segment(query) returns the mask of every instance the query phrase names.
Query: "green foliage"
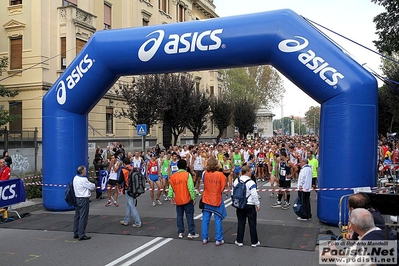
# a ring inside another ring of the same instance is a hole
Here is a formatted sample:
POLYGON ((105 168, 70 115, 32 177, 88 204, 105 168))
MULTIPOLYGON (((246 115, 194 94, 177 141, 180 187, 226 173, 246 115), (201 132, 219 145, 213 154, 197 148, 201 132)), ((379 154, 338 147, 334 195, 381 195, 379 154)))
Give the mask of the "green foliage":
POLYGON ((233 114, 233 122, 234 126, 238 127, 238 130, 240 134, 240 138, 245 138, 249 133, 253 132, 253 127, 255 123, 256 119, 256 108, 255 104, 251 99, 245 98, 240 98, 242 99, 237 99, 234 105, 233 114))
POLYGON ((187 128, 193 133, 193 137, 194 143, 198 143, 199 137, 207 131, 207 127, 208 115, 210 111, 210 104, 209 100, 204 93, 194 92, 193 95, 193 104, 191 107, 191 117, 188 123, 187 128))
POLYGON ((42 198, 42 185, 37 185, 42 183, 42 173, 40 172, 31 172, 23 175, 24 179, 24 183, 29 185, 25 185, 26 198, 29 199, 38 198, 42 198), (28 177, 33 177, 28 179, 27 180, 28 177), (39 184, 34 184, 37 183, 39 184))
MULTIPOLYGON (((9 111, 4 109, 4 107, 0 106, 0 127, 21 117, 18 115, 10 115, 9 111)), ((0 97, 4 98, 5 97, 13 98, 19 94, 19 90, 13 90, 5 88, 4 86, 0 84, 0 97)), ((8 65, 8 58, 6 57, 0 57, 0 76, 2 76, 2 71, 3 73, 6 69, 8 65)))
MULTIPOLYGON (((397 83, 399 80, 399 67, 397 63, 390 61, 392 60, 383 59, 381 68, 383 72, 387 79, 396 82, 389 82, 385 85, 379 88, 378 93, 378 101, 379 105, 378 114, 378 130, 379 134, 385 135, 386 133, 399 132, 399 86, 397 83)), ((399 56, 397 53, 393 53, 391 56, 393 60, 399 61, 399 56)))
POLYGON ((376 33, 378 34, 379 40, 373 41, 380 52, 386 52, 389 56, 394 52, 399 52, 399 23, 398 25, 399 17, 399 1, 395 0, 371 0, 371 2, 375 3, 384 7, 386 11, 376 16, 373 20, 376 25, 376 33))
POLYGON ((306 123, 307 123, 309 130, 310 128, 310 133, 314 133, 314 134, 318 135, 320 126, 320 106, 311 106, 307 112, 305 114, 306 123))
POLYGON ((285 91, 281 77, 275 69, 269 66, 253 66, 255 67, 235 68, 224 70, 224 94, 234 102, 244 97, 253 102, 258 109, 260 105, 271 107, 278 103, 281 96, 285 91))
POLYGON ((231 98, 225 97, 221 97, 219 98, 215 98, 211 99, 210 103, 211 111, 211 119, 215 124, 218 129, 219 132, 217 136, 217 143, 218 143, 223 133, 231 123, 232 115, 232 103, 228 100, 231 98))

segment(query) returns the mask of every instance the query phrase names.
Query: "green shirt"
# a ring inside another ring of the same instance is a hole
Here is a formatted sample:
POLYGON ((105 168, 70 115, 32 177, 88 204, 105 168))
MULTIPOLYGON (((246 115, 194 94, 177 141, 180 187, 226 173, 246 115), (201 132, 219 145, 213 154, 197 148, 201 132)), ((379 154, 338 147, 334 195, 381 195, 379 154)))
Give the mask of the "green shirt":
POLYGON ((314 159, 308 160, 308 164, 312 167, 312 178, 317 178, 318 176, 318 160, 316 158, 312 158, 314 159))

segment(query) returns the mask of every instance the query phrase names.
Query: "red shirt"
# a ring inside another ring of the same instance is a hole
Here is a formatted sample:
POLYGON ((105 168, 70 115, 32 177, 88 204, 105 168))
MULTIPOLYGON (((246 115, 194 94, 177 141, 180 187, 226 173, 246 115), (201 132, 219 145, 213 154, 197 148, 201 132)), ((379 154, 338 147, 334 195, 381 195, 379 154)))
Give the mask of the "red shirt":
POLYGON ((9 180, 10 176, 10 172, 11 172, 10 168, 8 166, 4 166, 0 171, 0 181, 3 180, 9 180))
POLYGON ((158 163, 159 162, 150 160, 148 163, 148 173, 151 174, 158 174, 158 163))

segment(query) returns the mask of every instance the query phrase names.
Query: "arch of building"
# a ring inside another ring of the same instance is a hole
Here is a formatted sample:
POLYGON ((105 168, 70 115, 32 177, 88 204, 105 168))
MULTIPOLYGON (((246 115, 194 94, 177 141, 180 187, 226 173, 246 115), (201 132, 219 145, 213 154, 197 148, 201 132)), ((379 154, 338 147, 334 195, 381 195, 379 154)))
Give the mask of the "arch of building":
POLYGON ((64 200, 64 185, 71 181, 79 165, 86 165, 88 157, 88 114, 120 76, 228 68, 270 64, 321 105, 320 145, 319 156, 319 188, 332 190, 323 190, 318 193, 318 217, 323 223, 338 224, 338 204, 341 196, 348 193, 344 188, 376 186, 377 83, 374 77, 302 18, 291 10, 279 10, 254 14, 172 24, 102 31, 96 32, 78 55, 43 98, 43 204, 46 209, 55 211, 70 210, 64 200))

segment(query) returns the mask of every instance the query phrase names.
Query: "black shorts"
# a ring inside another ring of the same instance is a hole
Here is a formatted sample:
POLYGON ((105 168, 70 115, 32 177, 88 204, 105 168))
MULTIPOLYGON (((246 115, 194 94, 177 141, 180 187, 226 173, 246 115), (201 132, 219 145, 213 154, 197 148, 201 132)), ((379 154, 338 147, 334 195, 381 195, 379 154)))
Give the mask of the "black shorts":
POLYGON ((313 187, 317 187, 317 178, 312 178, 312 185, 313 187))
POLYGON ((117 180, 113 180, 109 179, 108 181, 108 185, 112 187, 116 186, 117 184, 117 180))
POLYGON ((291 186, 291 180, 279 179, 279 187, 282 188, 290 188, 291 186))
POLYGON ((224 174, 227 179, 231 173, 222 173, 224 174))

